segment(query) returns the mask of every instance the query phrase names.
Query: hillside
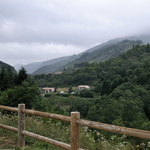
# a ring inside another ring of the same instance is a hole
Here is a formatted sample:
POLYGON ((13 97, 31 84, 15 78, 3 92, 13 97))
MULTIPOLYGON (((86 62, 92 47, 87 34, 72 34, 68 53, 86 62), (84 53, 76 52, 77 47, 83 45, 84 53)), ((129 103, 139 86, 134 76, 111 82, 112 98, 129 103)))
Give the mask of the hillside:
POLYGON ((17 71, 13 68, 15 67, 10 66, 10 65, 5 63, 1 61, 0 62, 0 71, 3 67, 4 68, 8 70, 13 70, 11 71, 15 72, 17 71))
POLYGON ((111 41, 101 44, 85 51, 84 52, 77 55, 74 55, 69 57, 65 57, 65 59, 61 60, 59 57, 56 62, 51 64, 49 63, 50 64, 44 66, 40 68, 34 72, 32 73, 35 74, 44 74, 53 73, 61 70, 68 69, 72 69, 83 63, 87 62, 89 63, 96 62, 100 62, 106 60, 110 58, 119 56, 119 54, 125 51, 130 48, 134 45, 139 44, 143 43, 142 42, 138 40, 139 41, 135 41, 125 40, 120 42, 120 40, 111 40, 111 41))
POLYGON ((14 66, 17 71, 22 67, 20 66, 22 66, 26 69, 29 74, 40 74, 44 73, 48 74, 49 73, 53 73, 64 69, 66 65, 73 61, 80 58, 83 54, 88 52, 92 52, 98 49, 101 49, 103 46, 115 44, 123 39, 121 38, 117 39, 114 39, 104 43, 98 45, 85 51, 83 51, 83 52, 76 55, 74 53, 74 55, 62 57, 54 59, 41 62, 29 63, 31 64, 24 65, 16 65, 14 66))
POLYGON ((69 87, 68 94, 63 95, 65 96, 64 101, 62 97, 58 100, 57 96, 57 102, 54 102, 55 97, 53 95, 49 95, 49 98, 45 100, 45 104, 44 108, 49 108, 53 106, 53 110, 58 110, 58 112, 63 112, 67 104, 69 105, 66 110, 69 113, 68 111, 77 111, 81 112, 81 116, 86 119, 101 122, 134 128, 148 130, 150 130, 150 99, 149 101, 150 93, 150 45, 149 44, 145 45, 138 45, 134 46, 126 52, 123 52, 120 56, 115 58, 111 58, 106 61, 98 63, 88 63, 83 67, 78 68, 71 71, 65 71, 60 75, 35 75, 34 77, 39 87, 54 87, 57 89, 60 87, 69 87), (80 91, 76 89, 77 85, 88 85, 93 88, 89 91, 90 90, 82 90, 80 91), (75 96, 69 95, 69 91, 73 91, 75 96), (84 100, 80 98, 85 98, 84 100))
MULTIPOLYGON (((102 86, 103 81, 108 79, 113 76, 115 77, 117 75, 122 78, 126 77, 127 78, 131 78, 130 80, 135 77, 134 73, 137 72, 137 68, 139 70, 139 74, 143 72, 144 73, 148 73, 147 69, 149 64, 150 57, 149 52, 146 51, 146 46, 139 45, 135 45, 137 46, 133 46, 133 48, 128 50, 128 51, 121 54, 120 55, 120 56, 115 58, 111 58, 106 61, 99 63, 88 63, 84 66, 80 68, 72 70, 71 72, 67 71, 65 71, 62 75, 56 76, 50 76, 48 77, 46 82, 43 81, 43 83, 46 83, 54 87, 55 86, 61 86, 59 87, 66 86, 77 86, 78 84, 82 85, 83 84, 87 84, 91 85, 98 86, 99 82, 102 86), (130 75, 128 74, 132 74, 132 76, 130 75)), ((46 78, 43 76, 39 76, 38 79, 42 78, 46 78)), ((142 81, 142 78, 144 81, 144 78, 140 77, 142 81)), ((35 75, 36 78, 39 75, 35 75)), ((148 48, 150 46, 148 45, 147 45, 148 48)), ((112 79, 110 79, 111 83, 112 79)), ((145 83, 147 82, 143 82, 143 84, 145 83)), ((39 82, 38 80, 37 83, 39 82)), ((48 85, 43 85, 46 86, 48 85)))
POLYGON ((29 74, 47 74, 52 73, 66 69, 71 69, 75 67, 83 66, 86 62, 90 63, 94 62, 98 62, 106 60, 113 57, 119 56, 119 54, 125 51, 130 48, 134 45, 139 44, 141 44, 141 40, 140 42, 141 39, 143 43, 146 44, 150 42, 150 34, 146 34, 148 35, 143 35, 133 36, 121 38, 114 39, 107 42, 103 43, 84 51, 83 52, 76 55, 68 56, 57 58, 54 59, 41 62, 29 63, 31 64, 24 65, 19 65, 14 66, 16 70, 19 70, 21 66, 22 66, 26 69, 29 74), (120 42, 123 41, 125 42, 120 42))
POLYGON ((81 56, 78 60, 77 58, 76 60, 71 62, 64 67, 67 68, 73 68, 77 66, 77 67, 80 66, 81 63, 86 63, 84 62, 91 63, 95 63, 102 62, 109 59, 110 58, 118 57, 122 52, 124 52, 133 47, 133 45, 142 44, 142 41, 138 40, 139 41, 129 40, 123 40, 123 41, 115 43, 116 44, 108 44, 101 47, 95 47, 95 50, 91 52, 89 51, 88 51, 82 55, 81 56))
POLYGON ((31 74, 40 68, 42 68, 44 66, 50 65, 54 65, 55 63, 59 63, 61 61, 65 60, 70 56, 65 56, 67 57, 62 57, 54 59, 41 62, 35 62, 25 65, 17 65, 13 66, 16 68, 17 72, 20 68, 22 66, 27 70, 28 74, 31 74))
POLYGON ((63 66, 70 62, 71 61, 72 61, 78 58, 78 55, 71 55, 73 56, 68 56, 55 59, 43 62, 40 68, 33 72, 33 74, 46 74, 53 73, 58 71, 63 70, 64 67, 63 66))

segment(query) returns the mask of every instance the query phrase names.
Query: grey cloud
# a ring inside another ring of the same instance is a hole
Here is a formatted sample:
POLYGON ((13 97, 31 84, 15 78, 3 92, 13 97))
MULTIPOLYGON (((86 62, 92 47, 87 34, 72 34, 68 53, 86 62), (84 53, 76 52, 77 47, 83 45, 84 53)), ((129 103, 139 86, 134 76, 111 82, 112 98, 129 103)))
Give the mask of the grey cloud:
POLYGON ((75 46, 70 45, 56 44, 46 44, 32 43, 28 44, 22 43, 24 44, 14 43, 0 43, 0 60, 11 64, 12 65, 17 64, 21 64, 19 63, 25 64, 28 62, 35 62, 47 60, 64 56, 68 55, 72 55, 72 51, 78 53, 82 52, 83 48, 75 46))
MULTIPOLYGON (((5 57, 10 56, 10 58, 19 59, 19 56, 23 61, 23 57, 19 55, 19 48, 23 55, 28 59, 30 54, 34 60, 38 60, 38 54, 34 59, 35 51, 40 55, 43 50, 45 46, 45 54, 50 53, 52 57, 48 58, 56 57, 62 55, 73 54, 85 49, 114 38, 149 32, 150 21, 149 23, 150 11, 149 7, 150 1, 148 0, 112 0, 60 0, 0 0, 0 44, 1 42, 0 53, 1 53, 5 46, 8 47, 8 50, 14 50, 14 55, 16 52, 16 58, 13 54, 5 53, 5 57), (53 49, 56 48, 59 53, 53 53, 53 49), (18 43, 18 48, 15 46, 13 49, 14 43, 18 43), (70 46, 70 52, 68 49, 68 45, 73 47, 72 49, 70 46), (48 49, 46 46, 48 44, 51 45, 48 49), (39 50, 38 45, 40 48, 39 50)), ((43 59, 47 58, 43 53, 43 59)))
MULTIPOLYGON (((43 2, 39 1, 28 1, 30 0, 24 1, 15 0, 10 3, 3 2, 4 4, 0 6, 6 7, 2 14, 4 16, 2 32, 0 39, 4 42, 46 42, 61 43, 63 42, 68 44, 72 43, 73 44, 78 44, 87 43, 93 40, 94 41, 100 39, 97 37, 102 35, 98 33, 100 32, 104 35, 111 29, 112 31, 114 25, 113 22, 108 22, 103 19, 98 21, 98 20, 94 19, 102 12, 97 10, 99 8, 96 8, 97 14, 93 13, 93 7, 88 9, 86 5, 85 6, 81 5, 84 3, 79 3, 72 2, 75 6, 62 3, 60 5, 57 0, 56 3, 60 6, 54 5, 56 4, 52 2, 47 4, 50 6, 40 5, 43 2), (110 29, 107 28, 107 23, 112 24, 110 29), (77 39, 80 39, 77 37, 81 37, 82 41, 77 39), (86 12, 83 12, 85 8, 86 12), (79 12, 77 11, 79 7, 79 12)), ((64 2, 69 2, 68 0, 64 2)))

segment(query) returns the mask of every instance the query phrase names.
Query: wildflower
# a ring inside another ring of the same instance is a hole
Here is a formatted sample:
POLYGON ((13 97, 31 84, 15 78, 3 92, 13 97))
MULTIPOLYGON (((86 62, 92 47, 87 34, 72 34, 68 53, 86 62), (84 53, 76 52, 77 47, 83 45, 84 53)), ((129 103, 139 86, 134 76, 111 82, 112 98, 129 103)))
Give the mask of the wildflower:
POLYGON ((84 127, 84 131, 87 132, 88 131, 88 127, 84 127))
POLYGON ((149 145, 146 147, 150 148, 150 142, 149 141, 147 145, 149 145))
POLYGON ((144 147, 145 145, 145 143, 141 143, 140 145, 144 147))
POLYGON ((122 143, 118 144, 122 147, 124 146, 122 143))
POLYGON ((136 145, 137 148, 141 146, 140 145, 136 145))
POLYGON ((120 138, 124 139, 128 136, 124 135, 120 138))
POLYGON ((98 132, 96 132, 97 136, 99 136, 101 134, 98 132))
POLYGON ((101 137, 101 140, 105 140, 105 138, 103 137, 101 137))
POLYGON ((126 143, 128 142, 123 142, 124 145, 128 144, 126 143))

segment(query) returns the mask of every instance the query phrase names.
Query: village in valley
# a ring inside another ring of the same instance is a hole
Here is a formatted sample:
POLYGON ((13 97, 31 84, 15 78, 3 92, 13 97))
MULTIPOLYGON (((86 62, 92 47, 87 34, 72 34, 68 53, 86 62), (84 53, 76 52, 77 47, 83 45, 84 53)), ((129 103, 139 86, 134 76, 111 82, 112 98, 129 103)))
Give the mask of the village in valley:
POLYGON ((45 94, 57 93, 64 94, 68 94, 69 93, 73 95, 81 91, 82 90, 89 90, 92 88, 88 85, 80 85, 76 87, 70 87, 72 88, 67 87, 61 88, 48 87, 44 87, 40 89, 44 92, 41 92, 45 94))

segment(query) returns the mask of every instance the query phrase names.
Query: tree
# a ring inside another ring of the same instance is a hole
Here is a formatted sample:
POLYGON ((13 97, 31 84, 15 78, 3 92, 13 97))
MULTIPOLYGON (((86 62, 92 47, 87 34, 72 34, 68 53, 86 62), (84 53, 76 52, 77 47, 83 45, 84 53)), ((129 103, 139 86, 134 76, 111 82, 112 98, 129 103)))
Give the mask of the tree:
POLYGON ((68 94, 69 93, 73 92, 71 85, 68 90, 68 94))
POLYGON ((84 118, 87 116, 88 110, 91 104, 91 100, 86 98, 85 100, 85 98, 77 97, 71 97, 69 101, 73 102, 72 103, 72 105, 70 109, 70 113, 72 111, 79 111, 81 115, 81 117, 85 117, 84 118))
POLYGON ((14 79, 15 73, 13 73, 11 69, 5 70, 7 69, 3 68, 2 69, 0 73, 0 90, 3 91, 4 91, 9 88, 13 86, 14 84, 14 79))
POLYGON ((19 103, 23 103, 26 104, 26 108, 30 108, 37 107, 38 102, 39 104, 40 98, 40 93, 39 89, 35 84, 31 85, 30 84, 29 82, 25 81, 24 82, 23 80, 22 85, 13 87, 8 89, 2 93, 1 92, 0 102, 2 105, 6 105, 14 107, 17 107, 19 103))
POLYGON ((80 96, 83 97, 88 98, 92 98, 94 95, 95 94, 91 91, 87 89, 84 89, 80 91, 80 96))
POLYGON ((27 72, 24 67, 20 67, 22 68, 20 69, 17 76, 16 77, 16 85, 21 85, 22 82, 26 80, 27 80, 28 76, 27 72))
POLYGON ((25 103, 27 108, 31 108, 36 106, 40 99, 40 93, 39 89, 35 83, 28 75, 25 69, 22 67, 19 71, 18 75, 10 70, 2 69, 2 71, 0 73, 0 92, 1 90, 0 97, 0 103, 3 105, 7 105, 15 107, 20 103, 25 103))
POLYGON ((111 93, 110 92, 110 87, 111 83, 110 80, 104 80, 104 82, 102 84, 101 94, 103 95, 111 93))

